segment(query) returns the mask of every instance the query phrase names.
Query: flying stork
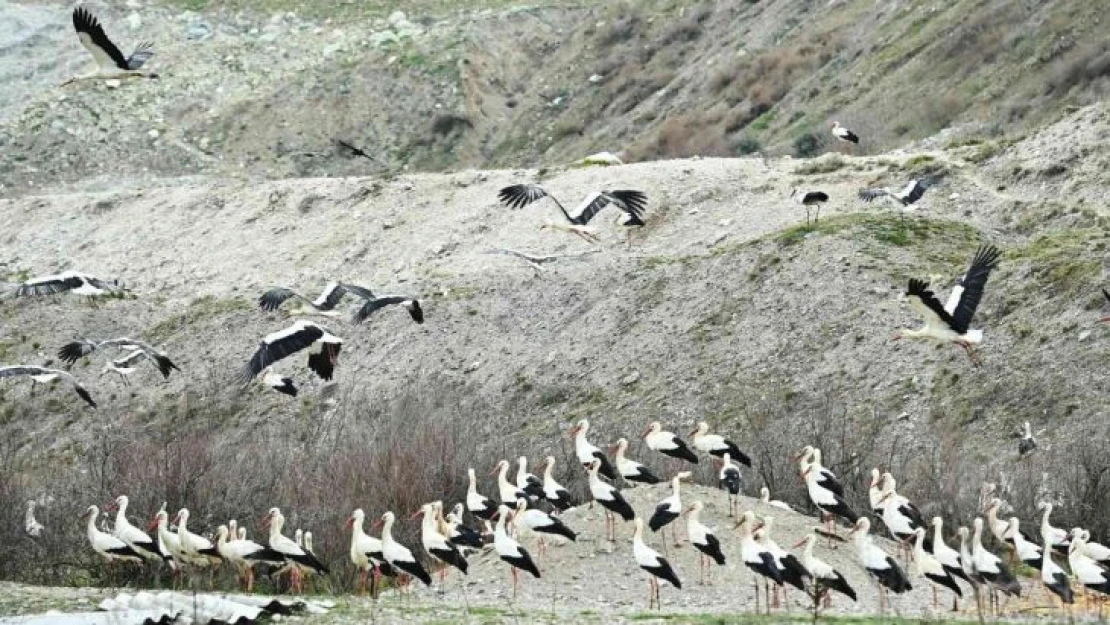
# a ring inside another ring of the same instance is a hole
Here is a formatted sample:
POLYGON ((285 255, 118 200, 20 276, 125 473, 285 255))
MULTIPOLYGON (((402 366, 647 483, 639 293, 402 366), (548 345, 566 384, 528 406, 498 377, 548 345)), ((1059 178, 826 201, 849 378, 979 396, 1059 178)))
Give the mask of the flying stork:
POLYGON ((29 376, 32 381, 32 386, 37 383, 48 384, 61 379, 71 386, 78 396, 94 409, 97 405, 88 392, 76 379, 73 375, 66 371, 41 367, 32 365, 12 365, 10 366, 0 366, 0 379, 22 376, 29 376))
POLYGON ((109 294, 113 294, 126 291, 120 284, 118 280, 103 280, 81 272, 69 270, 62 273, 32 278, 16 286, 13 295, 17 297, 33 297, 59 294, 68 292, 93 298, 109 294))
POLYGON ((124 357, 111 362, 118 367, 125 367, 133 364, 136 360, 145 358, 153 362, 164 378, 168 378, 171 372, 179 369, 165 354, 144 342, 124 337, 104 340, 82 339, 68 343, 61 347, 58 352, 58 357, 71 365, 83 357, 102 348, 113 347, 129 352, 124 357))
POLYGON ((299 391, 292 378, 283 376, 275 372, 272 366, 268 366, 262 371, 259 376, 261 383, 277 392, 288 395, 292 397, 296 397, 299 391))
POLYGON ((997 266, 1001 253, 994 245, 984 245, 978 249, 967 272, 953 289, 945 306, 928 287, 928 282, 916 278, 910 279, 908 289, 905 294, 912 308, 925 319, 925 325, 917 330, 901 329, 894 340, 904 338, 929 339, 944 343, 953 343, 964 348, 974 365, 979 367, 980 361, 974 349, 983 340, 983 332, 970 326, 990 274, 997 266))
POLYGON ((98 68, 89 73, 73 77, 62 83, 62 87, 76 81, 97 78, 114 78, 119 79, 136 77, 156 79, 158 74, 151 72, 143 72, 140 68, 154 55, 151 50, 152 44, 148 42, 141 42, 129 57, 124 57, 118 48, 108 37, 97 19, 86 8, 79 6, 73 10, 72 21, 79 40, 92 56, 98 68))
POLYGON ((879 188, 865 188, 858 191, 858 198, 865 202, 871 202, 881 197, 887 197, 896 202, 902 207, 908 210, 913 210, 909 208, 922 197, 927 189, 935 184, 933 179, 912 179, 905 187, 898 191, 885 187, 879 188))
POLYGON ((843 126, 837 121, 833 121, 831 126, 832 128, 831 132, 838 140, 854 144, 858 144, 860 140, 858 136, 851 130, 843 126))
POLYGON ((274 287, 264 293, 259 299, 259 305, 262 310, 269 312, 277 311, 283 304, 291 299, 295 298, 307 304, 307 308, 303 305, 289 311, 288 316, 314 314, 331 317, 337 317, 340 313, 334 309, 341 301, 346 293, 346 289, 334 280, 327 284, 322 292, 315 300, 311 300, 291 289, 284 287, 274 287))
POLYGON ((819 219, 820 206, 829 200, 829 196, 824 191, 804 191, 800 192, 796 189, 792 189, 790 197, 796 202, 805 208, 806 212, 806 223, 809 224, 811 207, 814 207, 816 211, 813 220, 815 224, 819 219))
POLYGON ((280 360, 306 348, 312 348, 308 360, 308 367, 324 380, 332 380, 335 363, 344 340, 333 335, 324 327, 305 320, 298 320, 289 328, 269 334, 262 339, 256 352, 240 374, 240 380, 245 383, 250 381, 263 372, 267 367, 280 360))
POLYGON ((599 242, 594 230, 587 225, 602 209, 611 204, 624 213, 621 224, 625 226, 643 226, 643 213, 648 199, 643 192, 635 190, 596 191, 589 193, 572 214, 559 201, 540 186, 532 184, 516 184, 501 189, 498 195, 500 201, 510 208, 518 209, 547 196, 557 205, 568 223, 563 224, 547 221, 541 228, 557 229, 571 232, 592 243, 599 242))

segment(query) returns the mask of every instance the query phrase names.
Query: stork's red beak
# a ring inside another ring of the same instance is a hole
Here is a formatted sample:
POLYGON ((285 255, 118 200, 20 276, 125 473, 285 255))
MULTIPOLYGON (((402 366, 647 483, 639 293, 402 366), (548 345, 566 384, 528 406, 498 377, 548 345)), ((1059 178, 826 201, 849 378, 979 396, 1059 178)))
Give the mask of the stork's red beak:
POLYGON ((159 524, 159 520, 156 516, 150 523, 148 526, 147 530, 148 532, 156 530, 159 524))
POLYGON ((272 516, 268 515, 262 520, 261 525, 264 529, 265 528, 269 527, 271 522, 271 517, 272 516))
POLYGON ((641 438, 646 438, 647 435, 651 433, 652 428, 650 426, 642 433, 641 438))
POLYGON ((424 512, 424 510, 423 509, 419 509, 413 513, 409 518, 411 520, 421 516, 424 512))
POLYGON ((1099 319, 1100 324, 1101 323, 1110 323, 1110 316, 1106 316, 1099 319))
POLYGON ((351 516, 346 520, 345 525, 345 529, 351 529, 353 526, 355 521, 355 517, 351 516))
POLYGON ((491 476, 496 475, 499 470, 501 466, 501 463, 498 463, 494 468, 488 475, 491 476))
POLYGON ((579 430, 579 426, 575 425, 568 429, 567 432, 568 435, 571 436, 575 435, 579 430))
POLYGON ((806 538, 803 538, 795 544, 792 547, 796 549, 804 545, 806 541, 806 538))
POLYGON ((384 520, 380 518, 373 523, 372 528, 373 529, 375 529, 380 527, 384 524, 384 520))

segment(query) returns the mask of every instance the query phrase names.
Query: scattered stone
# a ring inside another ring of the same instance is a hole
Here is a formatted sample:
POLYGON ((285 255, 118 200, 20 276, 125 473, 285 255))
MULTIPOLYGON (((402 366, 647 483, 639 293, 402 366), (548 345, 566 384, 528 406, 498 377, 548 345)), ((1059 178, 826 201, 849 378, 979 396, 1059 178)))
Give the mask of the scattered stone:
POLYGON ((194 22, 187 28, 186 37, 189 40, 197 41, 209 38, 212 34, 212 26, 206 21, 201 20, 194 22))

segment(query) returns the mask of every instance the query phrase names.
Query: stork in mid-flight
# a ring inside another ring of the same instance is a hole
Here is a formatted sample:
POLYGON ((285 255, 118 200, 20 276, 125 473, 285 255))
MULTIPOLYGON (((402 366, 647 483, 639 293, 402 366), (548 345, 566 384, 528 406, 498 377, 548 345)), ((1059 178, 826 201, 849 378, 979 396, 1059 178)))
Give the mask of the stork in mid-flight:
POLYGON ((128 291, 116 280, 103 280, 81 272, 73 271, 66 271, 61 273, 33 278, 17 285, 12 294, 16 297, 35 297, 60 294, 68 292, 93 298, 128 291))
POLYGON ((130 366, 140 359, 147 359, 156 365, 164 378, 168 378, 172 370, 179 370, 177 366, 162 352, 143 342, 125 337, 103 340, 83 339, 68 343, 58 350, 59 358, 70 364, 95 351, 105 348, 114 347, 128 352, 125 356, 111 362, 113 366, 122 368, 130 366))
POLYGON ((0 366, 0 380, 22 376, 30 377, 32 381, 32 386, 37 383, 48 384, 61 379, 71 386, 81 399, 94 409, 97 405, 88 392, 70 373, 62 370, 52 369, 31 365, 13 365, 11 366, 0 366))
POLYGON ((597 243, 598 238, 594 229, 587 225, 602 209, 611 204, 623 212, 621 226, 644 226, 643 213, 648 199, 643 192, 634 190, 597 191, 589 193, 572 214, 554 197, 541 187, 533 184, 519 184, 502 188, 499 193, 499 200, 510 208, 518 209, 543 198, 548 197, 557 205, 568 223, 559 223, 548 221, 541 227, 567 231, 576 234, 588 242, 597 243))
POLYGON ((71 78, 61 85, 64 86, 76 81, 96 78, 111 79, 118 79, 138 77, 157 79, 159 74, 151 72, 145 72, 140 69, 153 55, 152 44, 145 42, 140 43, 129 57, 124 57, 118 48, 108 37, 97 19, 84 7, 79 6, 73 10, 72 18, 74 27, 81 44, 89 51, 96 63, 96 69, 89 73, 71 78))
POLYGON ((995 246, 985 245, 978 249, 967 272, 954 287, 946 304, 942 305, 940 301, 929 287, 928 282, 918 279, 911 279, 905 294, 912 308, 924 317, 925 325, 918 330, 902 329, 894 339, 907 338, 929 339, 944 343, 953 343, 964 348, 974 364, 978 366, 980 361, 973 347, 982 341, 983 331, 969 327, 982 297, 985 286, 991 272, 997 266, 1001 253, 995 246))
POLYGON ((333 335, 325 328, 310 321, 298 320, 288 328, 265 336, 250 361, 244 368, 239 376, 241 381, 247 383, 265 371, 274 363, 306 348, 312 348, 308 361, 309 368, 324 380, 331 380, 338 355, 342 346, 343 340, 333 335))
POLYGON ((871 202, 881 197, 886 197, 897 203, 905 210, 913 210, 912 205, 922 198, 926 190, 933 186, 936 182, 931 179, 924 178, 911 180, 905 187, 896 191, 886 187, 866 188, 859 190, 858 197, 865 202, 871 202))

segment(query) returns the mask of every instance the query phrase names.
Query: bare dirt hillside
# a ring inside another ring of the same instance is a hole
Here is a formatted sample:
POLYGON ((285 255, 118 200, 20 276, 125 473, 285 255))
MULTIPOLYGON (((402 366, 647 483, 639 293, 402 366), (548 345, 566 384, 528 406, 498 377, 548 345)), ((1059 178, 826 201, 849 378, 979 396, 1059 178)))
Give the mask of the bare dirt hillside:
POLYGON ((155 41, 157 54, 150 66, 163 77, 154 84, 56 86, 89 63, 68 26, 68 7, 54 3, 18 4, 0 3, 6 24, 0 32, 0 73, 11 96, 0 103, 0 184, 19 191, 86 178, 211 173, 268 177, 358 175, 387 171, 550 165, 602 150, 623 151, 627 160, 752 153, 817 155, 829 148, 828 122, 836 118, 864 136, 858 153, 874 153, 927 137, 954 124, 964 129, 950 139, 1003 136, 1056 118, 1065 106, 1087 104, 1105 96, 1110 82, 1110 50, 1101 36, 1100 11, 1091 3, 1033 3, 1016 0, 875 3, 859 0, 821 3, 797 0, 720 2, 693 8, 672 0, 581 4, 550 0, 516 7, 508 3, 406 3, 407 17, 391 16, 386 3, 345 3, 324 11, 316 4, 288 0, 92 3, 113 37, 127 50, 142 38, 155 41), (333 147, 338 136, 370 149, 381 163, 350 158, 333 147))

